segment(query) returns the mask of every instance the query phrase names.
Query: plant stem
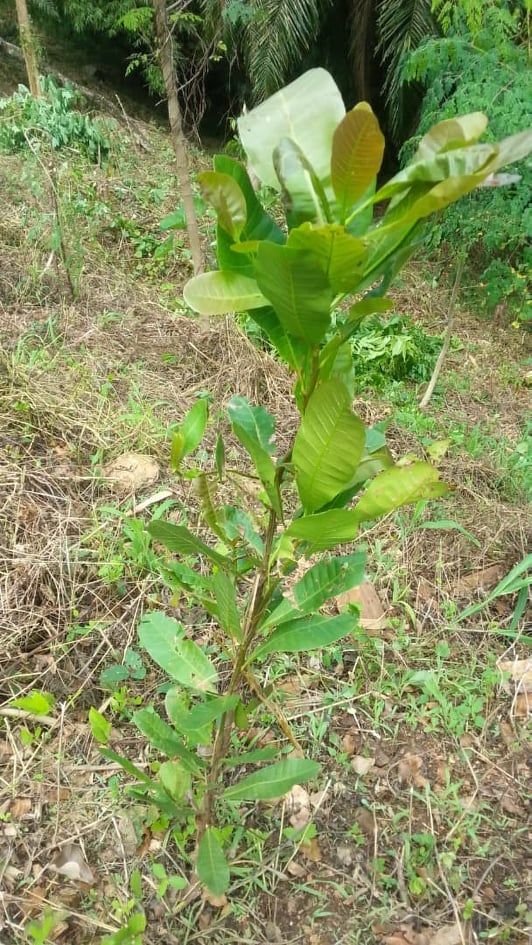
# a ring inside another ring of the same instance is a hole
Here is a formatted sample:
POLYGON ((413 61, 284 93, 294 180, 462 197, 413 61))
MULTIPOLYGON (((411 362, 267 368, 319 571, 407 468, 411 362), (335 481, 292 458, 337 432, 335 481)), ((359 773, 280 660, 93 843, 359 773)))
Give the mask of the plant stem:
POLYGON ((447 323, 443 345, 435 365, 432 376, 425 393, 419 405, 420 410, 426 409, 430 401, 447 355, 451 340, 455 304, 460 285, 465 260, 461 258, 457 265, 454 284, 448 310, 447 323))

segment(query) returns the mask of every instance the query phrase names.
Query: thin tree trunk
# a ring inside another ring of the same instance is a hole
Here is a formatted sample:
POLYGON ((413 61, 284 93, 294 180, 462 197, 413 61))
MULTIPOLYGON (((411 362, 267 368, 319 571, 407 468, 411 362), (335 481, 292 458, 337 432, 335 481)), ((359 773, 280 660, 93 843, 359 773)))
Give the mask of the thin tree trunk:
POLYGON ((462 273, 464 266, 464 259, 462 258, 458 263, 456 271, 454 283, 448 310, 447 323, 443 345, 435 365, 432 376, 430 380, 425 393, 419 405, 419 409, 424 410, 428 407, 450 346, 453 325, 454 311, 456 300, 460 286, 462 273))
POLYGON ((153 0, 157 40, 159 49, 159 60, 166 89, 171 136, 176 162, 176 171, 181 191, 185 215, 187 231, 195 275, 202 272, 204 267, 198 224, 194 206, 193 193, 190 180, 186 139, 183 132, 181 112, 178 97, 173 58, 172 39, 167 20, 166 0, 153 0))
POLYGON ((16 0, 16 7, 20 39, 26 67, 30 92, 35 97, 39 97, 41 93, 39 84, 38 69, 35 40, 33 35, 27 7, 26 0, 16 0))

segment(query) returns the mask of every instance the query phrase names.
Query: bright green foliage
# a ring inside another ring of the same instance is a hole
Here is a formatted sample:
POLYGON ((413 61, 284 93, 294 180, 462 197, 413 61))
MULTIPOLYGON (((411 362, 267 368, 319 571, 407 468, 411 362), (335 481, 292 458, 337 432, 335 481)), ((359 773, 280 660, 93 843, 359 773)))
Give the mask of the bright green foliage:
MULTIPOLYGON (((528 50, 519 44, 519 3, 515 14, 511 14, 506 3, 485 3, 477 0, 458 3, 440 3, 436 6, 446 33, 444 39, 432 40, 419 48, 407 62, 405 77, 423 82, 426 89, 419 128, 420 136, 426 132, 436 113, 446 118, 465 111, 479 110, 486 113, 489 123, 486 139, 491 142, 503 135, 519 133, 529 126, 532 85, 528 50)), ((500 187, 492 186, 475 190, 462 198, 445 216, 434 220, 428 229, 428 244, 431 249, 441 247, 454 255, 467 257, 472 277, 463 281, 478 286, 477 295, 481 305, 491 312, 501 302, 509 301, 521 318, 527 318, 525 298, 526 281, 532 259, 530 252, 532 221, 529 198, 532 181, 531 163, 523 159, 514 170, 520 178, 500 187)), ((404 148, 405 156, 411 153, 413 141, 404 148)))
MULTIPOLYGON (((209 462, 204 453, 195 470, 182 465, 208 431, 206 411, 196 403, 179 425, 171 451, 175 472, 196 481, 202 525, 213 534, 200 538, 185 524, 153 520, 148 533, 178 559, 161 558, 161 577, 175 594, 185 595, 191 616, 200 607, 215 625, 208 650, 197 642, 192 627, 157 610, 146 613, 139 627, 139 643, 171 680, 163 702, 167 720, 153 707, 140 708, 132 719, 154 749, 167 757, 156 778, 148 777, 122 758, 124 770, 137 779, 136 793, 143 792, 167 815, 182 820, 188 797, 197 822, 196 870, 213 894, 223 894, 230 880, 223 833, 215 827, 222 817, 235 823, 235 804, 282 797, 294 785, 317 777, 317 762, 254 746, 238 758, 239 736, 263 705, 274 715, 283 734, 299 749, 274 696, 262 691, 261 667, 273 657, 319 649, 351 637, 357 628, 357 614, 349 610, 333 616, 318 612, 330 599, 364 581, 365 555, 359 552, 339 555, 321 554, 311 567, 303 559, 353 540, 364 524, 417 500, 439 497, 449 490, 434 467, 420 460, 394 464, 379 429, 367 430, 352 409, 354 374, 351 342, 365 317, 390 308, 383 291, 415 247, 422 219, 478 185, 486 175, 531 146, 527 138, 483 146, 476 143, 486 124, 476 114, 434 126, 423 139, 412 163, 378 192, 375 181, 383 158, 383 138, 372 110, 364 103, 347 114, 335 83, 323 70, 313 70, 241 119, 242 139, 258 175, 280 192, 288 225, 283 229, 262 207, 241 164, 228 158, 215 158, 214 171, 199 177, 204 196, 216 209, 219 271, 192 278, 184 290, 188 305, 209 316, 246 308, 292 373, 300 421, 287 450, 277 449, 275 419, 264 408, 236 395, 226 408, 231 431, 246 456, 231 469, 220 433, 209 462), (251 773, 238 770, 228 784, 228 769, 270 761, 274 762, 251 773), (387 211, 373 221, 374 203, 389 198, 387 211), (225 505, 217 492, 222 479, 224 496, 235 494, 234 505, 225 505)), ((104 747, 106 758, 118 757, 104 747)))
POLYGON ((43 147, 55 150, 66 148, 80 152, 93 162, 105 162, 111 150, 110 123, 92 118, 76 109, 82 98, 71 85, 58 86, 50 77, 41 77, 42 97, 34 98, 23 85, 10 98, 0 99, 0 149, 11 152, 43 147))

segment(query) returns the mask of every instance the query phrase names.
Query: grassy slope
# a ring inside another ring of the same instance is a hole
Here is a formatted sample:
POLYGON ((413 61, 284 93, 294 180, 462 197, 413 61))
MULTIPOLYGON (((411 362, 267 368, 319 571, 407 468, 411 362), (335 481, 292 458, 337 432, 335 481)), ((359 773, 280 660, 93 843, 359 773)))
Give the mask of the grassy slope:
MULTIPOLYGON (((162 599, 157 580, 123 522, 133 497, 112 492, 101 479, 102 466, 127 450, 148 453, 160 463, 160 480, 135 494, 136 503, 163 486, 175 490, 168 464, 169 430, 198 393, 207 390, 218 405, 235 392, 259 398, 280 417, 280 440, 290 437, 293 421, 289 380, 280 366, 255 350, 230 321, 199 326, 182 312, 178 294, 190 272, 184 247, 160 267, 151 261, 159 220, 176 206, 171 157, 164 134, 145 128, 148 151, 117 135, 114 165, 107 173, 74 160, 56 167, 65 238, 79 279, 79 295, 71 299, 62 265, 49 255, 50 193, 43 167, 16 156, 1 159, 0 188, 4 196, 0 226, 0 405, 2 450, 0 457, 1 638, 3 725, 0 756, 4 798, 0 826, 5 914, 0 939, 5 945, 29 941, 27 924, 51 911, 59 923, 49 941, 87 944, 122 926, 132 908, 131 872, 140 870, 147 942, 285 942, 432 945, 431 932, 473 915, 471 931, 494 942, 526 942, 525 699, 502 683, 496 660, 526 656, 525 645, 506 636, 516 600, 505 596, 467 623, 456 625, 456 613, 481 596, 525 554, 524 477, 513 449, 524 441, 527 393, 523 378, 521 339, 509 329, 497 334, 466 312, 456 321, 461 350, 454 349, 431 407, 422 415, 414 405, 420 393, 410 385, 394 386, 392 398, 360 398, 359 408, 369 421, 387 417, 394 452, 423 451, 432 439, 452 438, 441 467, 457 491, 413 521, 411 512, 401 513, 367 532, 372 578, 387 612, 382 625, 316 659, 292 659, 280 697, 302 743, 324 764, 315 840, 301 847, 283 833, 290 810, 249 811, 246 834, 235 848, 234 883, 225 905, 160 889, 161 867, 171 876, 186 876, 187 866, 171 831, 148 830, 149 812, 126 798, 116 769, 99 755, 86 723, 89 706, 99 707, 113 721, 113 743, 143 765, 150 757, 128 718, 138 701, 154 701, 159 680, 151 667, 113 700, 98 685, 101 670, 124 659, 143 609, 162 599), (81 846, 96 878, 92 887, 68 881, 47 868, 56 848, 69 840, 81 846), (9 710, 10 699, 34 689, 51 693, 57 701, 43 724, 9 710), (455 521, 475 539, 457 530, 420 528, 429 519, 455 521)), ((437 333, 444 327, 446 299, 412 268, 397 291, 398 306, 437 333)), ((192 496, 177 492, 194 521, 192 496)))

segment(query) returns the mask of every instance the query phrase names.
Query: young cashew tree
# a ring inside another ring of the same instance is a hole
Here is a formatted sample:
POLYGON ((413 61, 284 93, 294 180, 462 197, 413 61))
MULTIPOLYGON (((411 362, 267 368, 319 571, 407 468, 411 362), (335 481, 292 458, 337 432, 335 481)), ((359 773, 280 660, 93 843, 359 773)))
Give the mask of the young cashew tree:
POLYGON ((385 141, 369 104, 361 103, 347 113, 336 85, 326 71, 310 71, 240 119, 240 137, 256 176, 280 194, 287 225, 280 225, 263 207, 242 164, 226 156, 216 156, 213 170, 198 175, 203 195, 217 213, 218 270, 197 276, 188 283, 183 296, 190 307, 207 316, 245 310, 257 323, 294 376, 294 394, 301 419, 289 447, 281 456, 276 452, 275 418, 261 405, 233 396, 227 411, 232 432, 247 455, 246 469, 228 469, 224 442, 220 434, 210 465, 184 463, 201 442, 208 422, 206 401, 197 401, 183 421, 172 443, 172 464, 176 473, 195 479, 203 521, 213 538, 203 541, 184 524, 155 520, 147 527, 152 539, 176 555, 160 564, 164 582, 212 618, 216 661, 193 638, 191 628, 160 611, 148 612, 139 626, 140 643, 172 680, 165 697, 166 720, 152 706, 138 710, 133 719, 152 745, 167 756, 154 780, 119 758, 170 817, 195 819, 195 869, 200 880, 217 896, 229 886, 227 825, 238 823, 238 804, 280 797, 296 783, 315 778, 320 764, 293 752, 296 742, 276 697, 263 683, 269 664, 287 654, 302 653, 353 637, 357 629, 356 612, 322 613, 323 604, 364 581, 365 553, 337 548, 356 539, 361 526, 414 501, 442 496, 447 490, 436 469, 424 461, 394 462, 379 430, 367 429, 352 409, 354 369, 351 340, 363 317, 392 307, 384 292, 419 243, 424 219, 482 183, 489 174, 529 152, 532 135, 525 133, 494 144, 478 143, 488 120, 479 112, 437 124, 422 139, 413 161, 378 191, 376 187, 385 141), (259 745, 249 733, 250 720, 264 708, 277 719, 282 737, 276 745, 259 745), (223 478, 231 482, 235 503, 221 501, 218 487, 223 478), (375 205, 385 204, 385 211, 374 217, 375 205), (255 490, 240 487, 251 480, 255 490))

